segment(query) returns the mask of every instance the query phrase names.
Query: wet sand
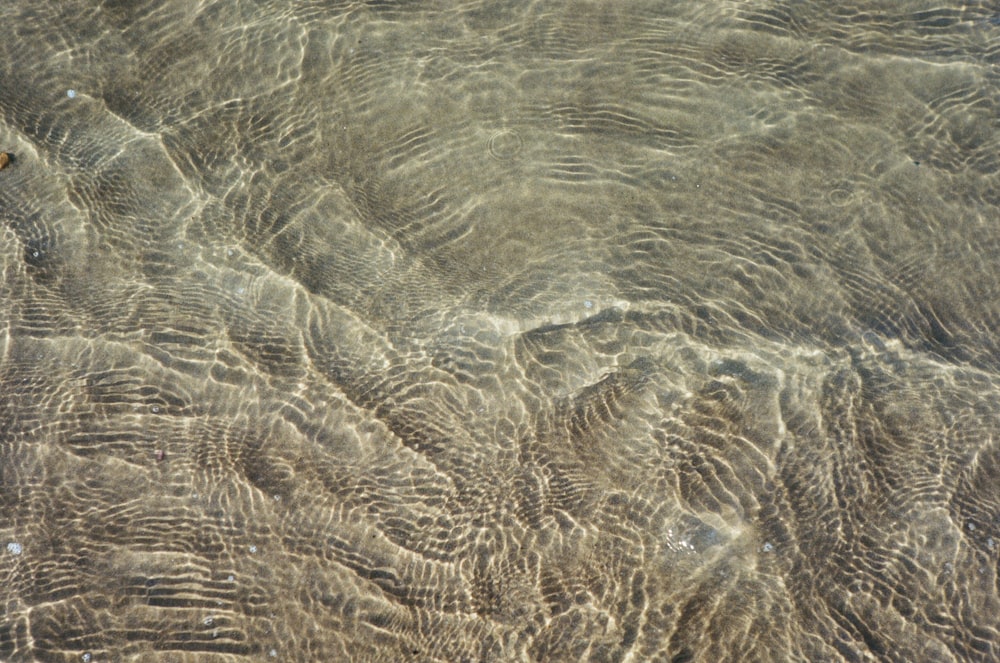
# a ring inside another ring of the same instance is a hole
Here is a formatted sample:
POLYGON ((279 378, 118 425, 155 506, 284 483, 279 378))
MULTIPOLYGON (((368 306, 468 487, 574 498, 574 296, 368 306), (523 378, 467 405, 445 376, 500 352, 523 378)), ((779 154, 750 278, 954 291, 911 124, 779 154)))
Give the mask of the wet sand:
POLYGON ((0 6, 0 151, 13 155, 0 180, 0 661, 672 661, 994 661, 1000 658, 1000 269, 1000 13, 982 4, 703 2, 106 2, 9 0, 0 6))

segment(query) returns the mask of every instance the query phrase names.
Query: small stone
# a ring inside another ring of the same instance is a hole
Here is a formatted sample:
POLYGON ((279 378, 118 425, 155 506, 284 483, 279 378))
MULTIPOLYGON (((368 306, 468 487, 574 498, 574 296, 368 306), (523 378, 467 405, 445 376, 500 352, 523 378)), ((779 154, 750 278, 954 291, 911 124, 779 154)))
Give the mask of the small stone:
POLYGON ((0 152, 0 170, 1 170, 8 166, 11 160, 9 153, 5 152, 0 152))

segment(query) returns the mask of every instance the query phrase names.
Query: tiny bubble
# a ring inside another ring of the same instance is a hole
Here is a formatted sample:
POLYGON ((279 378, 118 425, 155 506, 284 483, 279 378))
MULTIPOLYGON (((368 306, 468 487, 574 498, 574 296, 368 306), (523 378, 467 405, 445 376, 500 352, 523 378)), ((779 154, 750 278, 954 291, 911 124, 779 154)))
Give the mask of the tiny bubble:
POLYGON ((251 545, 249 548, 250 553, 256 553, 257 551, 257 546, 255 545, 251 545))
POLYGON ((993 550, 995 547, 995 541, 992 537, 988 537, 986 541, 987 545, 990 550, 993 550))
POLYGON ((155 413, 159 413, 160 409, 159 406, 154 405, 154 406, 151 407, 152 412, 155 413))
POLYGON ((204 618, 204 624, 207 626, 211 626, 214 622, 214 618, 211 616, 204 618))
POLYGON ((765 542, 762 548, 764 552, 771 552, 773 549, 773 544, 769 542, 765 542))
POLYGON ((82 654, 81 658, 84 663, 88 663, 92 660, 92 656, 89 652, 82 654))
POLYGON ((269 656, 272 657, 272 658, 277 657, 277 650, 272 648, 269 652, 269 656))
POLYGON ((229 582, 233 582, 235 579, 234 575, 230 574, 227 579, 229 582))
POLYGON ((589 309, 593 307, 593 302, 590 300, 585 300, 584 303, 584 307, 589 309))
POLYGON ((20 555, 23 549, 21 544, 17 542, 9 542, 6 546, 6 550, 10 553, 14 555, 20 555))
POLYGON ((976 527, 975 523, 971 522, 967 523, 967 528, 971 531, 975 531, 976 527))
MULTIPOLYGON (((68 89, 66 92, 67 97, 71 99, 75 98, 77 94, 76 90, 74 89, 68 89)), ((85 660, 89 660, 89 658, 85 658, 85 660)), ((88 657, 90 656, 88 655, 84 655, 88 657)))

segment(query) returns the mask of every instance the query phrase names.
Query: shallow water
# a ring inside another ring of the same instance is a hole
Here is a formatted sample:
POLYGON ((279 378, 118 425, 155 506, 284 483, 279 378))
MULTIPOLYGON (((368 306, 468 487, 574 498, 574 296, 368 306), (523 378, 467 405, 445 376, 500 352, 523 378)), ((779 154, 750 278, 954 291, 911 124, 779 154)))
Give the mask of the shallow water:
POLYGON ((110 2, 8 0, 0 5, 0 148, 14 157, 0 173, 0 659, 12 661, 984 661, 1000 659, 1000 447, 995 437, 1000 421, 1000 13, 986 3, 654 2, 110 2))

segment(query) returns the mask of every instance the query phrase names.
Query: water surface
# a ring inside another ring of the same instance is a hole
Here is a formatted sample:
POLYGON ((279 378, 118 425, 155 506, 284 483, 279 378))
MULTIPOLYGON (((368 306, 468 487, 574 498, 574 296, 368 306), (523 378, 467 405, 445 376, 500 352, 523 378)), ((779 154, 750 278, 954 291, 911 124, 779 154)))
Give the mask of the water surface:
POLYGON ((0 7, 0 149, 15 157, 0 173, 0 656, 11 661, 984 661, 1000 659, 1000 445, 1000 214, 1000 15, 990 3, 878 2, 370 2, 6 0, 0 7))

